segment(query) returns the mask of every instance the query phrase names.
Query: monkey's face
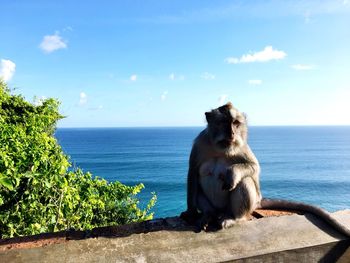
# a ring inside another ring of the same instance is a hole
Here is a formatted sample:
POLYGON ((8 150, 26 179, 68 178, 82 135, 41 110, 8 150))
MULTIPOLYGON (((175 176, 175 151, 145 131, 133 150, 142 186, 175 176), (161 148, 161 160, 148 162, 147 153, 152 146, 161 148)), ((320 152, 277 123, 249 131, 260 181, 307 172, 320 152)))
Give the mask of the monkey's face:
POLYGON ((245 116, 233 107, 231 103, 225 105, 211 111, 205 113, 208 124, 208 129, 211 140, 215 147, 219 150, 227 151, 228 150, 232 150, 233 148, 242 146, 245 142, 247 133, 246 122, 245 116))

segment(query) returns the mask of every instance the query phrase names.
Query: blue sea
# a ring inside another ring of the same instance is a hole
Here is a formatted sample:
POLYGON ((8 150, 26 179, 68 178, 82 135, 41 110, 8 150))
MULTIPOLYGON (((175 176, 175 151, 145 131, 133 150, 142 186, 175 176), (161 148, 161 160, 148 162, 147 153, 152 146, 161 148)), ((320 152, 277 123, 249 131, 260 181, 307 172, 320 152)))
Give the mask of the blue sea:
MULTIPOLYGON (((146 186, 139 195, 141 207, 151 198, 151 192, 155 192, 158 198, 157 203, 153 210, 156 217, 172 216, 177 215, 186 208, 186 183, 189 155, 193 140, 203 128, 198 126, 191 128, 59 128, 56 132, 56 136, 65 153, 69 155, 74 166, 79 167, 109 181, 119 181, 128 185, 134 185, 142 182, 146 186)), ((281 198, 306 202, 320 206, 330 211, 350 208, 350 126, 310 126, 272 127, 250 127, 248 142, 260 162, 262 170, 260 179, 263 196, 271 198, 281 198)))

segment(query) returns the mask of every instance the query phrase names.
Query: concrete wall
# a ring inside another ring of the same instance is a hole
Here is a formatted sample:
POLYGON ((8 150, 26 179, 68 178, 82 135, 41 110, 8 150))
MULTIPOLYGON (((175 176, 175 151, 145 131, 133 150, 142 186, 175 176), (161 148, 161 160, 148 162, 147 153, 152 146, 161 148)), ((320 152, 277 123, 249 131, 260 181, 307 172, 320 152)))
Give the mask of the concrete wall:
MULTIPOLYGON (((163 219, 158 219, 147 222, 125 226, 100 228, 86 232, 64 232, 29 238, 0 241, 0 262, 156 262, 337 262, 350 262, 350 240, 333 230, 322 221, 310 215, 295 215, 290 215, 257 219, 239 223, 232 228, 215 232, 205 232, 195 233, 192 228, 186 225, 178 217, 163 219)), ((335 217, 350 228, 350 210, 334 213, 335 217)))

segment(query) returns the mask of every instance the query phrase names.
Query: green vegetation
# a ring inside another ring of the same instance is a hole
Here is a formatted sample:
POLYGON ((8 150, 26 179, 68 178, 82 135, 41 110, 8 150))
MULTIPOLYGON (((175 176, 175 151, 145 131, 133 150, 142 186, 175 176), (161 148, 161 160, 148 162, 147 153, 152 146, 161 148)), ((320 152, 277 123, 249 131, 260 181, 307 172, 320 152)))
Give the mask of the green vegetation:
POLYGON ((58 113, 59 102, 53 99, 47 99, 37 105, 27 102, 21 95, 12 95, 5 83, 0 80, 0 237, 4 238, 16 236, 37 234, 43 232, 59 231, 71 228, 78 229, 89 229, 100 226, 123 224, 151 219, 154 215, 150 211, 157 199, 154 194, 145 209, 139 209, 136 194, 145 186, 141 184, 132 187, 124 185, 119 182, 109 183, 105 180, 93 176, 89 173, 85 173, 80 169, 68 170, 71 164, 53 135, 57 121, 63 117, 58 113))

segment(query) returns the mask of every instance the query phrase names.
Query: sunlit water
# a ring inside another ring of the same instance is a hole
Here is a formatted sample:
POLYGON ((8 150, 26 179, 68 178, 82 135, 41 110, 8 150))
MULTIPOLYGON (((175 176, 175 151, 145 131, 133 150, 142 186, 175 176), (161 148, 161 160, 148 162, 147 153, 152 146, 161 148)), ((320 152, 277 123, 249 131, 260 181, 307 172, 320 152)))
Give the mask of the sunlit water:
MULTIPOLYGON (((150 197, 152 191, 157 194, 158 199, 155 209, 155 217, 173 216, 178 214, 186 208, 186 181, 188 165, 188 159, 193 140, 202 128, 195 128, 115 128, 57 129, 56 135, 66 154, 70 155, 72 163, 95 175, 113 181, 117 180, 128 185, 133 185, 142 182, 146 187, 139 196, 143 205, 150 197)), ((350 127, 250 127, 249 134, 249 143, 261 164, 261 185, 263 196, 297 200, 315 204, 331 211, 350 208, 350 127)))

